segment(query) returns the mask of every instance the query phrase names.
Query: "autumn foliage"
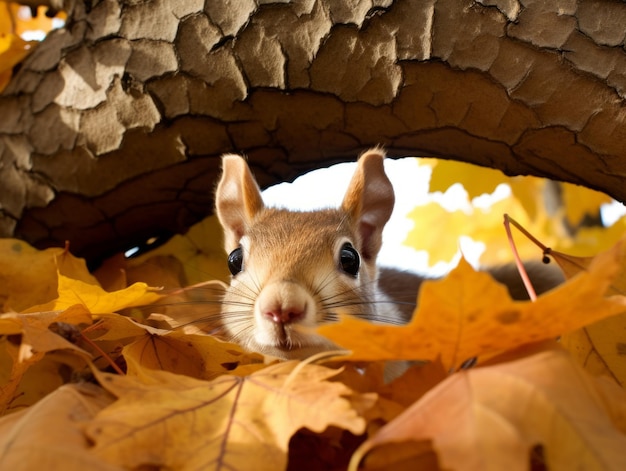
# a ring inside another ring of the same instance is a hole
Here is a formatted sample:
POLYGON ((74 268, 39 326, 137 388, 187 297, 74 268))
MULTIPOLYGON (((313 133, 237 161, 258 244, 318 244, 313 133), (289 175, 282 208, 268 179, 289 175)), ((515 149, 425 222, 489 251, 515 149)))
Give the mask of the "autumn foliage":
POLYGON ((445 279, 425 282, 413 322, 403 327, 376 325, 348 317, 319 331, 353 353, 335 352, 305 361, 276 362, 209 335, 219 284, 176 290, 172 265, 163 254, 133 263, 117 257, 94 275, 65 249, 37 251, 18 240, 1 240, 0 295, 5 313, 0 318, 1 381, 0 468, 6 469, 76 469, 312 469, 529 469, 530 463, 542 469, 624 469, 626 439, 626 371, 620 346, 624 344, 624 250, 622 243, 590 260, 555 254, 572 279, 534 302, 513 302, 503 287, 462 261, 445 279), (602 319, 619 326, 610 343, 592 341, 585 356, 576 336, 602 319), (179 315, 197 291, 204 291, 205 300, 191 303, 202 308, 205 333, 179 315), (149 270, 169 288, 159 290, 127 280, 149 270), (390 383, 384 379, 407 360, 420 360, 390 383), (604 361, 609 377, 595 377, 592 354, 604 361), (478 356, 478 367, 460 370, 462 362, 478 356))

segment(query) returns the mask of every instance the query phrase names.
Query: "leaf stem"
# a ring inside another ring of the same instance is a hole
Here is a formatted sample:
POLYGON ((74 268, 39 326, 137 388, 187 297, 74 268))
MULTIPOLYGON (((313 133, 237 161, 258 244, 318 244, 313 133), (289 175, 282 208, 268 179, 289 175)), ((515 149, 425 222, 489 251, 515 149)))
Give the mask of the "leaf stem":
POLYGON ((519 272, 525 287, 531 300, 532 301, 536 301, 537 297, 536 293, 518 253, 512 234, 510 226, 512 224, 519 230, 536 244, 544 250, 544 254, 548 248, 535 238, 512 218, 508 214, 504 214, 504 224, 507 235, 515 260, 519 272))
POLYGON ((98 345, 81 332, 81 338, 105 358, 106 360, 117 373, 122 376, 126 376, 124 372, 107 353, 102 350, 98 345))

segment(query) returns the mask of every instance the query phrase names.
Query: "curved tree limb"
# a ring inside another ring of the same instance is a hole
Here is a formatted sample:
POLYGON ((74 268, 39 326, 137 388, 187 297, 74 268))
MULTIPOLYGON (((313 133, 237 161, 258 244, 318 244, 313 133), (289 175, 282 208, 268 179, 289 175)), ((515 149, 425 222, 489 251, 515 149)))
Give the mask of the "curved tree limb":
POLYGON ((180 232, 212 209, 212 189, 222 152, 246 152, 262 186, 290 179, 308 169, 351 158, 366 147, 383 143, 391 155, 429 155, 461 160, 497 168, 510 175, 531 174, 577 183, 603 191, 621 201, 626 201, 626 132, 624 98, 626 92, 625 3, 602 0, 553 2, 502 0, 302 0, 298 1, 102 0, 72 3, 66 28, 51 33, 26 61, 0 99, 0 234, 21 237, 38 246, 58 245, 69 239, 75 252, 93 260, 159 233, 180 232))

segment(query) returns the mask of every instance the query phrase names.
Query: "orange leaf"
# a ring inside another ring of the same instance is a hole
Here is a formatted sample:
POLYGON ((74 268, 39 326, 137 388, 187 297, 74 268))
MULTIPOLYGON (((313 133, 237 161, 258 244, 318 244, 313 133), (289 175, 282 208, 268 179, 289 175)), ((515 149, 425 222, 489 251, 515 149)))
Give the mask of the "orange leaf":
POLYGON ((456 368, 468 358, 507 350, 524 344, 552 338, 626 310, 626 300, 621 296, 603 297, 618 270, 625 244, 618 244, 613 249, 597 256, 587 271, 542 296, 535 302, 513 302, 504 288, 485 273, 477 273, 464 260, 443 280, 423 283, 420 293, 418 308, 411 323, 405 326, 378 325, 345 316, 339 323, 319 327, 318 332, 344 348, 352 351, 351 359, 360 361, 411 359, 433 360, 440 356, 445 368, 456 368))

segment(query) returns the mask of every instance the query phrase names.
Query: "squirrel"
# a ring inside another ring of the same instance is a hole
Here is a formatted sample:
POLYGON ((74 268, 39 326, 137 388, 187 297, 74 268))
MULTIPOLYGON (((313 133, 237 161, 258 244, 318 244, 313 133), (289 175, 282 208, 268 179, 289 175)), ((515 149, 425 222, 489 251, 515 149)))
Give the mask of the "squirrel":
MULTIPOLYGON (((340 207, 311 211, 296 211, 268 207, 264 204, 259 187, 243 157, 232 154, 222 156, 222 174, 215 193, 216 213, 224 231, 224 243, 232 276, 222 301, 220 320, 228 338, 248 350, 283 359, 302 359, 322 351, 337 349, 336 345, 314 331, 318 325, 339 320, 339 314, 348 314, 377 323, 404 324, 410 321, 415 305, 418 290, 425 277, 389 268, 377 268, 376 259, 382 244, 382 230, 392 214, 395 199, 392 185, 383 168, 384 152, 379 148, 373 148, 361 155, 340 207)), ((487 269, 496 280, 505 284, 514 299, 528 299, 515 265, 487 269)), ((527 268, 539 294, 562 282, 561 273, 539 264, 530 263, 527 268)))

